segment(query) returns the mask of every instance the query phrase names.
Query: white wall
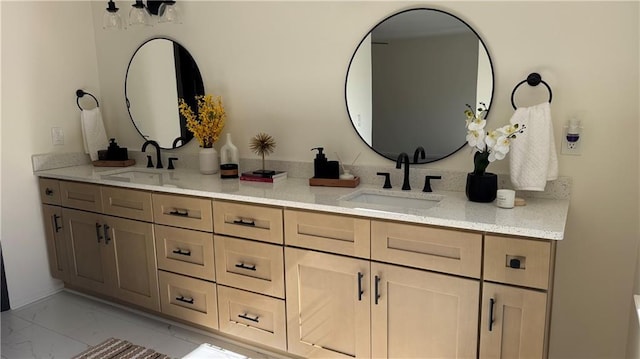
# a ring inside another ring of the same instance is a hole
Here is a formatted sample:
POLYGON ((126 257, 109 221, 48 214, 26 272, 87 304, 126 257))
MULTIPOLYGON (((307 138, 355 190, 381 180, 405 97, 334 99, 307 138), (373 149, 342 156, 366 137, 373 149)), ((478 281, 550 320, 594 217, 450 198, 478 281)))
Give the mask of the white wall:
POLYGON ((90 14, 90 4, 83 2, 5 2, 0 3, 2 8, 1 27, 2 61, 1 158, 2 177, 1 228, 0 237, 2 244, 11 306, 15 308, 47 295, 60 287, 60 282, 52 279, 49 274, 36 178, 32 174, 31 155, 36 153, 57 152, 82 152, 82 140, 80 136, 79 111, 76 105, 75 89, 82 88, 99 97, 98 76, 93 29, 93 20, 90 14), (53 126, 64 129, 65 145, 53 147, 50 132, 53 126))
MULTIPOLYGON (((514 85, 535 70, 554 88, 552 111, 558 144, 563 124, 573 115, 581 119, 584 127, 582 157, 560 156, 560 175, 573 177, 573 194, 565 240, 559 243, 551 339, 551 358, 605 358, 624 357, 638 241, 639 165, 639 39, 637 2, 370 2, 177 2, 183 7, 184 25, 109 33, 101 30, 103 2, 87 3, 56 3, 60 24, 51 20, 45 4, 2 3, 2 175, 2 242, 6 257, 13 258, 8 276, 12 299, 33 300, 46 288, 55 287, 47 277, 45 261, 35 181, 30 174, 29 156, 36 152, 81 150, 73 90, 82 86, 100 96, 108 134, 117 137, 121 145, 133 148, 143 144, 129 120, 124 103, 124 74, 129 58, 138 45, 153 35, 172 37, 188 49, 200 66, 207 92, 223 95, 228 113, 227 127, 243 157, 254 157, 248 149, 247 140, 261 130, 271 134, 279 141, 273 159, 312 161, 311 147, 323 145, 329 154, 338 151, 344 160, 362 151, 358 164, 394 165, 365 148, 349 122, 344 102, 344 82, 349 59, 361 38, 373 25, 393 12, 410 7, 427 5, 454 12, 477 30, 487 44, 496 72, 496 89, 488 126, 492 128, 507 123, 512 111, 509 99, 514 85), (67 145, 57 149, 50 145, 49 126, 64 126, 67 145), (92 27, 81 19, 93 10, 96 49, 93 53, 93 39, 81 30, 92 27), (38 24, 55 23, 39 33, 40 26, 21 21, 33 7, 38 24), (6 22, 11 23, 12 35, 5 34, 6 22), (96 90, 98 73, 101 87, 96 90)), ((469 151, 462 151, 446 160, 422 166, 433 169, 469 170, 472 165, 469 151)), ((522 89, 518 93, 519 104, 545 100, 545 89, 522 89)), ((508 161, 491 164, 492 172, 507 173, 508 161)), ((119 8, 126 9, 131 2, 117 1, 119 8)), ((196 152, 195 143, 182 151, 196 152)), ((460 121, 464 121, 462 103, 460 121)))

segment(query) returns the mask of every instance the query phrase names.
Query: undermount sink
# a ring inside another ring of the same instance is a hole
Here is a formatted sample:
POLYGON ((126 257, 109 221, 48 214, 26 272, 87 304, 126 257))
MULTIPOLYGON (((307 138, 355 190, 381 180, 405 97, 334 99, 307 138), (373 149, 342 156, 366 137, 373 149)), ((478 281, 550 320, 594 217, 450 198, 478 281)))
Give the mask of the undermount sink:
POLYGON ((156 185, 163 185, 162 174, 151 170, 131 169, 133 170, 126 170, 101 176, 102 179, 143 184, 156 185))
POLYGON ((359 190, 339 198, 340 203, 356 208, 360 207, 368 209, 384 210, 393 209, 404 209, 425 210, 437 206, 444 196, 435 194, 425 193, 388 191, 382 190, 359 190))

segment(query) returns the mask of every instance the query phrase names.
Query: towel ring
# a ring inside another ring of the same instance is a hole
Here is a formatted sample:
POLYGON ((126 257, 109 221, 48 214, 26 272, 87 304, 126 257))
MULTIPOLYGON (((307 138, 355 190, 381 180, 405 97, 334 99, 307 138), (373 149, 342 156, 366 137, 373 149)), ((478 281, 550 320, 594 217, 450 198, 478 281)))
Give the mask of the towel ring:
POLYGON ((536 86, 541 83, 545 85, 549 92, 549 98, 548 102, 551 103, 552 99, 552 91, 550 87, 546 82, 542 80, 540 74, 536 73, 530 73, 526 79, 518 83, 514 88, 511 95, 511 102, 514 109, 517 109, 514 99, 515 93, 519 86, 520 86, 526 82, 529 86, 536 86))
POLYGON ((78 108, 82 111, 84 109, 80 106, 79 101, 79 99, 85 95, 89 95, 90 96, 94 99, 96 103, 96 107, 99 107, 99 103, 95 96, 89 93, 82 90, 83 89, 78 89, 76 92, 77 100, 76 100, 78 108))

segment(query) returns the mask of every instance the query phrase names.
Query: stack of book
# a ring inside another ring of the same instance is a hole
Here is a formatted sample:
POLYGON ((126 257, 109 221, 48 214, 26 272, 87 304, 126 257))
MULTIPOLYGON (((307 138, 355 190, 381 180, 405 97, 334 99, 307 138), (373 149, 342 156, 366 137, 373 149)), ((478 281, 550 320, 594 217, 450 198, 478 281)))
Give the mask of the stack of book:
POLYGON ((240 180, 245 181, 264 182, 269 183, 273 183, 282 181, 287 178, 287 171, 272 171, 269 173, 263 173, 260 171, 251 171, 249 172, 243 172, 240 176, 240 180))

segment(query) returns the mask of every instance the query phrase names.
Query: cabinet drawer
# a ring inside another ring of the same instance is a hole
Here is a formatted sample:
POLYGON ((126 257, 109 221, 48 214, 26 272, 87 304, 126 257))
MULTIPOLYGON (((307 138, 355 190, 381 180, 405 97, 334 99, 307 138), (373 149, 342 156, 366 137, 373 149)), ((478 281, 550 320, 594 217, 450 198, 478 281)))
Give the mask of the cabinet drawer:
POLYGON ((282 209, 276 208, 219 201, 213 201, 214 221, 214 226, 216 234, 221 234, 267 242, 282 244, 283 240, 282 209))
POLYGON ((370 220, 354 217, 293 210, 285 210, 285 243, 289 245, 347 255, 368 259, 370 258, 370 220))
POLYGON ((61 181, 60 184, 60 188, 61 202, 63 206, 78 209, 96 212, 102 212, 102 202, 100 190, 100 186, 93 184, 73 182, 61 181))
POLYGON ((103 213, 111 215, 143 221, 152 222, 153 218, 151 204, 151 193, 144 191, 111 187, 101 187, 103 208, 103 213))
POLYGON ((371 226, 372 235, 371 244, 372 259, 425 269, 479 278, 480 276, 482 248, 482 238, 480 234, 415 225, 378 221, 372 221, 371 226))
POLYGON ((153 194, 153 214, 156 223, 179 227, 212 232, 212 217, 211 200, 200 198, 173 195, 157 194, 153 194))
POLYGON ((284 278, 283 247, 276 245, 215 235, 215 246, 217 279, 218 283, 277 297, 284 298, 284 278))
POLYGON ((215 277, 213 234, 185 229, 170 227, 159 225, 155 225, 156 257, 157 255, 158 268, 191 276, 207 280, 214 281, 215 277))
POLYGON ((285 304, 283 300, 273 298, 241 290, 218 285, 218 299, 220 327, 221 331, 282 350, 286 350, 285 304))
POLYGON ((39 182, 40 194, 41 202, 46 204, 61 205, 61 196, 60 192, 59 181, 54 179, 39 178, 39 182))
POLYGON ((488 280, 524 286, 542 289, 548 289, 549 283, 550 260, 551 254, 551 243, 547 241, 542 241, 487 235, 485 238, 485 247, 484 278, 488 280))
POLYGON ((201 325, 209 328, 218 329, 217 299, 215 283, 205 281, 162 271, 158 272, 160 288, 161 309, 162 313, 178 318, 185 321, 201 325))

